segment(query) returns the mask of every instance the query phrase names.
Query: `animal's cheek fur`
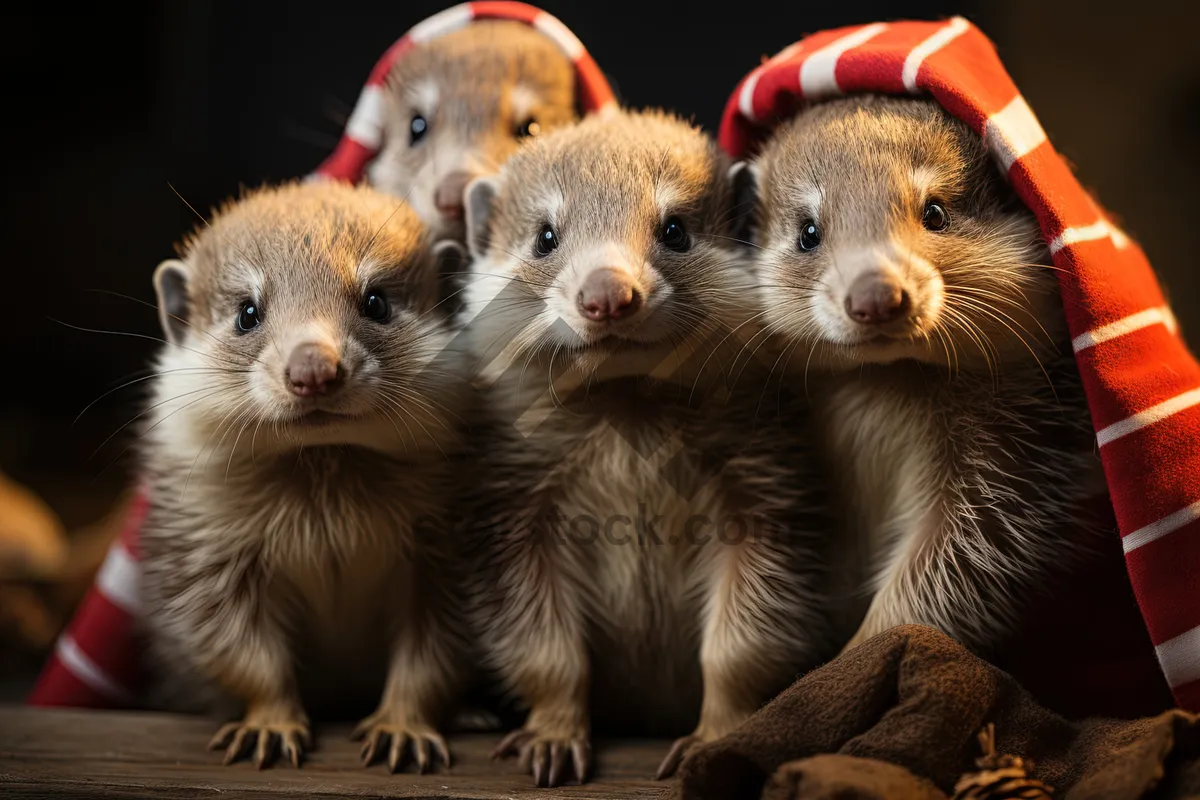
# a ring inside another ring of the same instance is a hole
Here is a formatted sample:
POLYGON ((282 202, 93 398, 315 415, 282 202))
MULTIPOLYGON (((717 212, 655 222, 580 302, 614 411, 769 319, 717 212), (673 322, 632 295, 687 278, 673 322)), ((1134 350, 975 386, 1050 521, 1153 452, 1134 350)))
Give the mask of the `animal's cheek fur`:
POLYGON ((987 263, 990 253, 988 249, 979 247, 976 243, 976 237, 971 235, 971 229, 939 234, 929 233, 922 237, 920 244, 923 256, 932 263, 947 267, 959 262, 976 263, 987 263))
POLYGON ((167 348, 156 365, 162 376, 155 384, 147 419, 156 426, 172 417, 201 418, 211 415, 221 406, 221 402, 240 384, 244 385, 247 377, 242 368, 228 364, 229 355, 213 344, 212 340, 197 334, 194 341, 181 348, 167 348))
POLYGON ((544 324, 546 334, 556 341, 564 343, 575 343, 578 337, 586 337, 588 333, 585 322, 577 307, 568 285, 561 278, 554 281, 554 288, 550 290, 539 305, 531 308, 529 330, 539 323, 544 324), (532 313, 535 308, 541 308, 540 312, 534 318, 532 313))
POLYGON ((997 301, 996 295, 1007 298, 1018 294, 1013 287, 1021 283, 1024 270, 1021 264, 1027 260, 1027 255, 1018 248, 1006 248, 1001 246, 981 247, 973 236, 962 235, 941 237, 930 258, 939 268, 950 291, 976 292, 978 299, 985 299, 983 292, 988 292, 991 301, 997 301))
POLYGON ((543 299, 552 294, 565 295, 564 275, 570 272, 570 261, 569 256, 557 252, 548 257, 537 259, 532 253, 528 243, 519 240, 512 242, 509 252, 515 254, 508 269, 504 273, 512 276, 522 290, 543 299))
POLYGON ((918 331, 928 332, 939 325, 943 319, 947 305, 947 290, 941 272, 935 267, 927 263, 924 274, 914 275, 911 284, 912 288, 911 293, 916 326, 918 331))
POLYGON ((394 336, 385 333, 381 336, 375 337, 343 334, 339 345, 340 357, 343 368, 352 380, 361 378, 368 373, 372 361, 377 362, 376 358, 371 355, 371 350, 388 352, 385 348, 393 346, 394 336))
POLYGON ((276 415, 275 409, 284 404, 290 404, 292 398, 288 395, 284 380, 284 366, 280 362, 279 357, 270 357, 266 360, 261 360, 252 366, 248 374, 244 376, 246 380, 246 395, 255 411, 261 416, 269 418, 276 415))
POLYGON ((371 184, 385 191, 403 194, 411 187, 415 171, 419 168, 419 159, 408 145, 397 143, 387 143, 379 156, 368 166, 368 176, 371 184))
POLYGON ((436 158, 431 158, 423 148, 413 148, 398 145, 391 157, 382 156, 375 161, 369 169, 369 178, 372 185, 392 195, 404 198, 422 220, 429 224, 439 217, 434 201, 437 178, 435 167, 436 158))
POLYGON ((815 299, 812 287, 814 280, 808 273, 808 265, 799 265, 792 256, 777 253, 769 253, 758 261, 753 270, 756 286, 757 304, 764 312, 764 324, 790 338, 801 338, 805 330, 810 329, 815 299))
POLYGON ((496 256, 500 248, 493 247, 493 253, 484 259, 473 263, 462 295, 465 308, 461 319, 474 346, 490 345, 496 338, 512 336, 512 331, 520 329, 522 321, 535 314, 545 305, 541 297, 543 289, 529 284, 519 274, 522 265, 515 259, 496 256))
MULTIPOLYGON (((244 373, 239 376, 246 382, 239 393, 227 392, 223 395, 234 398, 234 403, 240 403, 247 413, 271 419, 277 415, 279 409, 288 407, 295 399, 288 390, 286 376, 288 347, 264 347, 253 354, 253 360, 247 360, 244 373)), ((267 330, 253 332, 251 336, 268 335, 267 330)))

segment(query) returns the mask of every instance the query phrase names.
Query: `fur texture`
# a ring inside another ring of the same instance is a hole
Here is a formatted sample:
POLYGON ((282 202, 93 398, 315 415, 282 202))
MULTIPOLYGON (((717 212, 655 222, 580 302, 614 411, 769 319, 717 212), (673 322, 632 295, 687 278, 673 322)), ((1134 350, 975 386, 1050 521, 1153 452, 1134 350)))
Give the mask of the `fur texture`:
POLYGON ((456 545, 444 520, 452 472, 448 459, 459 442, 455 421, 464 384, 439 302, 437 273, 422 228, 412 209, 374 190, 324 182, 261 190, 227 206, 156 274, 164 325, 172 342, 162 350, 140 451, 152 502, 142 533, 150 641, 168 688, 167 705, 197 706, 224 699, 244 709, 245 718, 217 735, 232 760, 257 737, 256 761, 270 761, 277 734, 285 752, 296 763, 308 737, 307 704, 319 707, 336 693, 344 708, 359 691, 385 690, 378 711, 365 722, 369 760, 390 733, 393 770, 404 755, 408 739, 422 770, 430 760, 429 748, 445 749, 435 729, 464 673, 462 622, 455 617, 456 545), (333 394, 302 398, 287 390, 288 353, 311 342, 339 353, 344 384, 333 394), (391 307, 386 319, 367 319, 363 298, 383 294, 391 307), (238 329, 248 303, 256 307, 258 327, 238 329))
POLYGON ((493 667, 529 711, 526 723, 500 746, 518 751, 540 785, 557 785, 573 771, 585 780, 591 727, 683 736, 665 760, 659 774, 670 774, 691 744, 717 739, 826 652, 816 597, 821 571, 812 540, 830 527, 808 449, 806 409, 793 398, 763 399, 766 370, 754 360, 731 371, 753 313, 746 301, 752 287, 727 238, 730 195, 723 158, 703 133, 666 114, 626 112, 606 120, 590 119, 534 142, 514 155, 495 180, 476 181, 468 192, 468 240, 477 256, 465 303, 490 416, 480 438, 478 503, 472 512, 480 540, 478 628, 493 667), (599 326, 581 314, 578 299, 590 271, 608 268, 627 273, 642 304, 634 317, 599 326), (558 246, 546 254, 534 244, 551 229, 558 246), (687 246, 669 247, 674 225, 686 230, 687 246))
MULTIPOLYGON (((425 223, 441 237, 462 237, 462 220, 440 214, 434 196, 443 183, 494 173, 523 140, 572 122, 577 118, 574 66, 545 34, 519 21, 482 20, 420 45, 400 58, 388 76, 383 149, 368 170, 368 182, 382 190, 407 199, 425 223), (419 140, 413 137, 413 119, 419 115, 427 127, 419 140)), ((457 182, 460 192, 467 180, 457 182)))
POLYGON ((866 96, 817 104, 782 127, 757 160, 756 268, 769 329, 796 374, 832 366, 833 374, 812 387, 820 403, 832 472, 840 478, 849 532, 841 572, 854 599, 841 623, 852 646, 897 624, 918 623, 936 626, 980 651, 994 651, 1048 574, 1078 556, 1065 542, 1087 517, 1086 502, 1105 492, 1087 409, 1065 328, 1055 276, 1035 221, 1003 182, 977 136, 930 101, 866 96), (847 294, 857 278, 878 274, 902 287, 909 304, 901 317, 886 325, 861 325, 848 314, 847 294), (819 234, 817 247, 800 247, 801 229, 811 224, 819 234), (948 213, 948 225, 940 226, 933 203, 948 213))

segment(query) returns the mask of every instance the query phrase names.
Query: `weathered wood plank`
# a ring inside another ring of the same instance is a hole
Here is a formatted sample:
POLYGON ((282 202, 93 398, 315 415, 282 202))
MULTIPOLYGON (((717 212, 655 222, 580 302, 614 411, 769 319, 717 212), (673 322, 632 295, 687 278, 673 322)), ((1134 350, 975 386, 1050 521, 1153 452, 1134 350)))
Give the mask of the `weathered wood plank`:
POLYGON ((298 771, 282 763, 261 772, 244 762, 226 768, 220 765, 220 755, 205 749, 216 726, 209 720, 163 714, 36 709, 0 705, 0 795, 9 798, 81 797, 184 798, 228 796, 260 799, 290 795, 357 797, 361 796, 442 800, 514 800, 525 797, 560 797, 590 800, 670 797, 673 784, 654 781, 651 776, 670 743, 663 741, 602 741, 596 743, 597 776, 592 783, 553 790, 535 790, 530 777, 520 773, 515 761, 491 762, 490 755, 498 737, 474 734, 449 738, 456 761, 451 771, 423 776, 410 773, 390 775, 382 764, 364 770, 358 760, 358 745, 347 740, 348 726, 316 729, 317 747, 298 771))

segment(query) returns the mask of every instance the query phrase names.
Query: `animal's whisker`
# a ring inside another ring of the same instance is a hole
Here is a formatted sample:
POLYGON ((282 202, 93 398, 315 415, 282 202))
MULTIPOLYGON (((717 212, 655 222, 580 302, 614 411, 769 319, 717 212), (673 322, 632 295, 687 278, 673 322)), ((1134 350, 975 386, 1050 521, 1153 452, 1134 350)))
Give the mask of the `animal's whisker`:
MULTIPOLYGON (((143 438, 161 423, 175 414, 197 403, 218 395, 227 390, 223 388, 219 388, 192 400, 162 417, 137 437, 137 441, 143 438)), ((111 434, 89 458, 93 457, 115 436, 131 424, 162 403, 158 403, 127 422, 111 434)), ((125 455, 135 445, 132 443, 125 448, 102 469, 99 474, 102 474, 125 455)), ((163 402, 168 402, 193 394, 211 389, 213 387, 204 387, 206 388, 182 394, 163 402)))
POLYGON ((989 309, 980 303, 970 301, 960 296, 958 301, 995 320, 1010 332, 1030 354, 1045 378, 1057 402, 1058 398, 1054 383, 1037 353, 1033 348, 1018 331, 1017 328, 1028 334, 1018 322, 1002 312, 995 310, 989 309))
POLYGON ((698 233, 692 234, 699 238, 718 239, 728 241, 758 249, 766 249, 761 246, 750 241, 734 237, 716 234, 698 233))
POLYGON ((123 424, 109 435, 89 457, 89 459, 97 454, 116 436, 132 424, 159 407, 184 397, 204 392, 212 391, 214 395, 227 390, 226 386, 215 389, 211 386, 206 386, 201 388, 178 394, 150 406, 123 424))
MULTIPOLYGON (((132 296, 110 290, 92 288, 84 291, 106 294, 143 305, 156 311, 160 311, 160 306, 132 296)), ((186 326, 191 329, 208 337, 219 345, 223 344, 221 340, 208 331, 175 314, 167 314, 170 318, 186 326)), ((257 363, 261 363, 258 359, 251 357, 257 363)))
POLYGON ((104 392, 81 410, 71 423, 74 427, 86 412, 103 399, 121 390, 145 381, 157 379, 168 374, 186 372, 200 375, 211 374, 219 375, 228 374, 248 374, 250 370, 228 370, 221 368, 191 367, 184 367, 159 371, 130 380, 104 392))
POLYGON ((497 273, 487 273, 472 270, 468 271, 447 272, 443 275, 473 277, 477 279, 483 279, 483 278, 504 280, 521 285, 533 286, 538 288, 549 289, 553 289, 553 284, 545 283, 540 283, 513 275, 508 275, 497 273))
POLYGON ((243 368, 247 365, 225 359, 220 359, 210 354, 176 343, 171 342, 163 338, 140 333, 92 328, 70 324, 52 317, 46 317, 51 321, 71 329, 83 332, 121 336, 147 340, 186 350, 219 363, 227 364, 233 367, 243 368))

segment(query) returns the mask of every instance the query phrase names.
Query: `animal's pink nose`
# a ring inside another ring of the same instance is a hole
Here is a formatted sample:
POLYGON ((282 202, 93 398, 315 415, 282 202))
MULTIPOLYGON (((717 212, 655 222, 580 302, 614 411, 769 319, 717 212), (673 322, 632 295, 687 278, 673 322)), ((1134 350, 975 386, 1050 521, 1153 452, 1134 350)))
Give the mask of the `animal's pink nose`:
POLYGON ((464 171, 456 171, 443 178, 436 188, 434 194, 434 203, 440 213, 447 218, 460 219, 463 215, 463 198, 466 186, 474 176, 464 171))
POLYGON ((285 373, 285 379, 291 391, 298 396, 303 397, 331 393, 342 385, 344 374, 337 352, 327 345, 315 343, 307 343, 296 346, 288 361, 285 373))
POLYGON ((879 271, 860 275, 851 285, 845 299, 845 309, 850 318, 861 324, 881 324, 893 321, 905 314, 909 310, 911 303, 909 296, 897 278, 885 272, 879 271))
POLYGON ((587 276, 577 296, 577 304, 580 311, 587 319, 594 321, 616 320, 626 318, 636 313, 642 305, 642 296, 629 273, 623 270, 609 267, 603 267, 594 270, 587 276))

